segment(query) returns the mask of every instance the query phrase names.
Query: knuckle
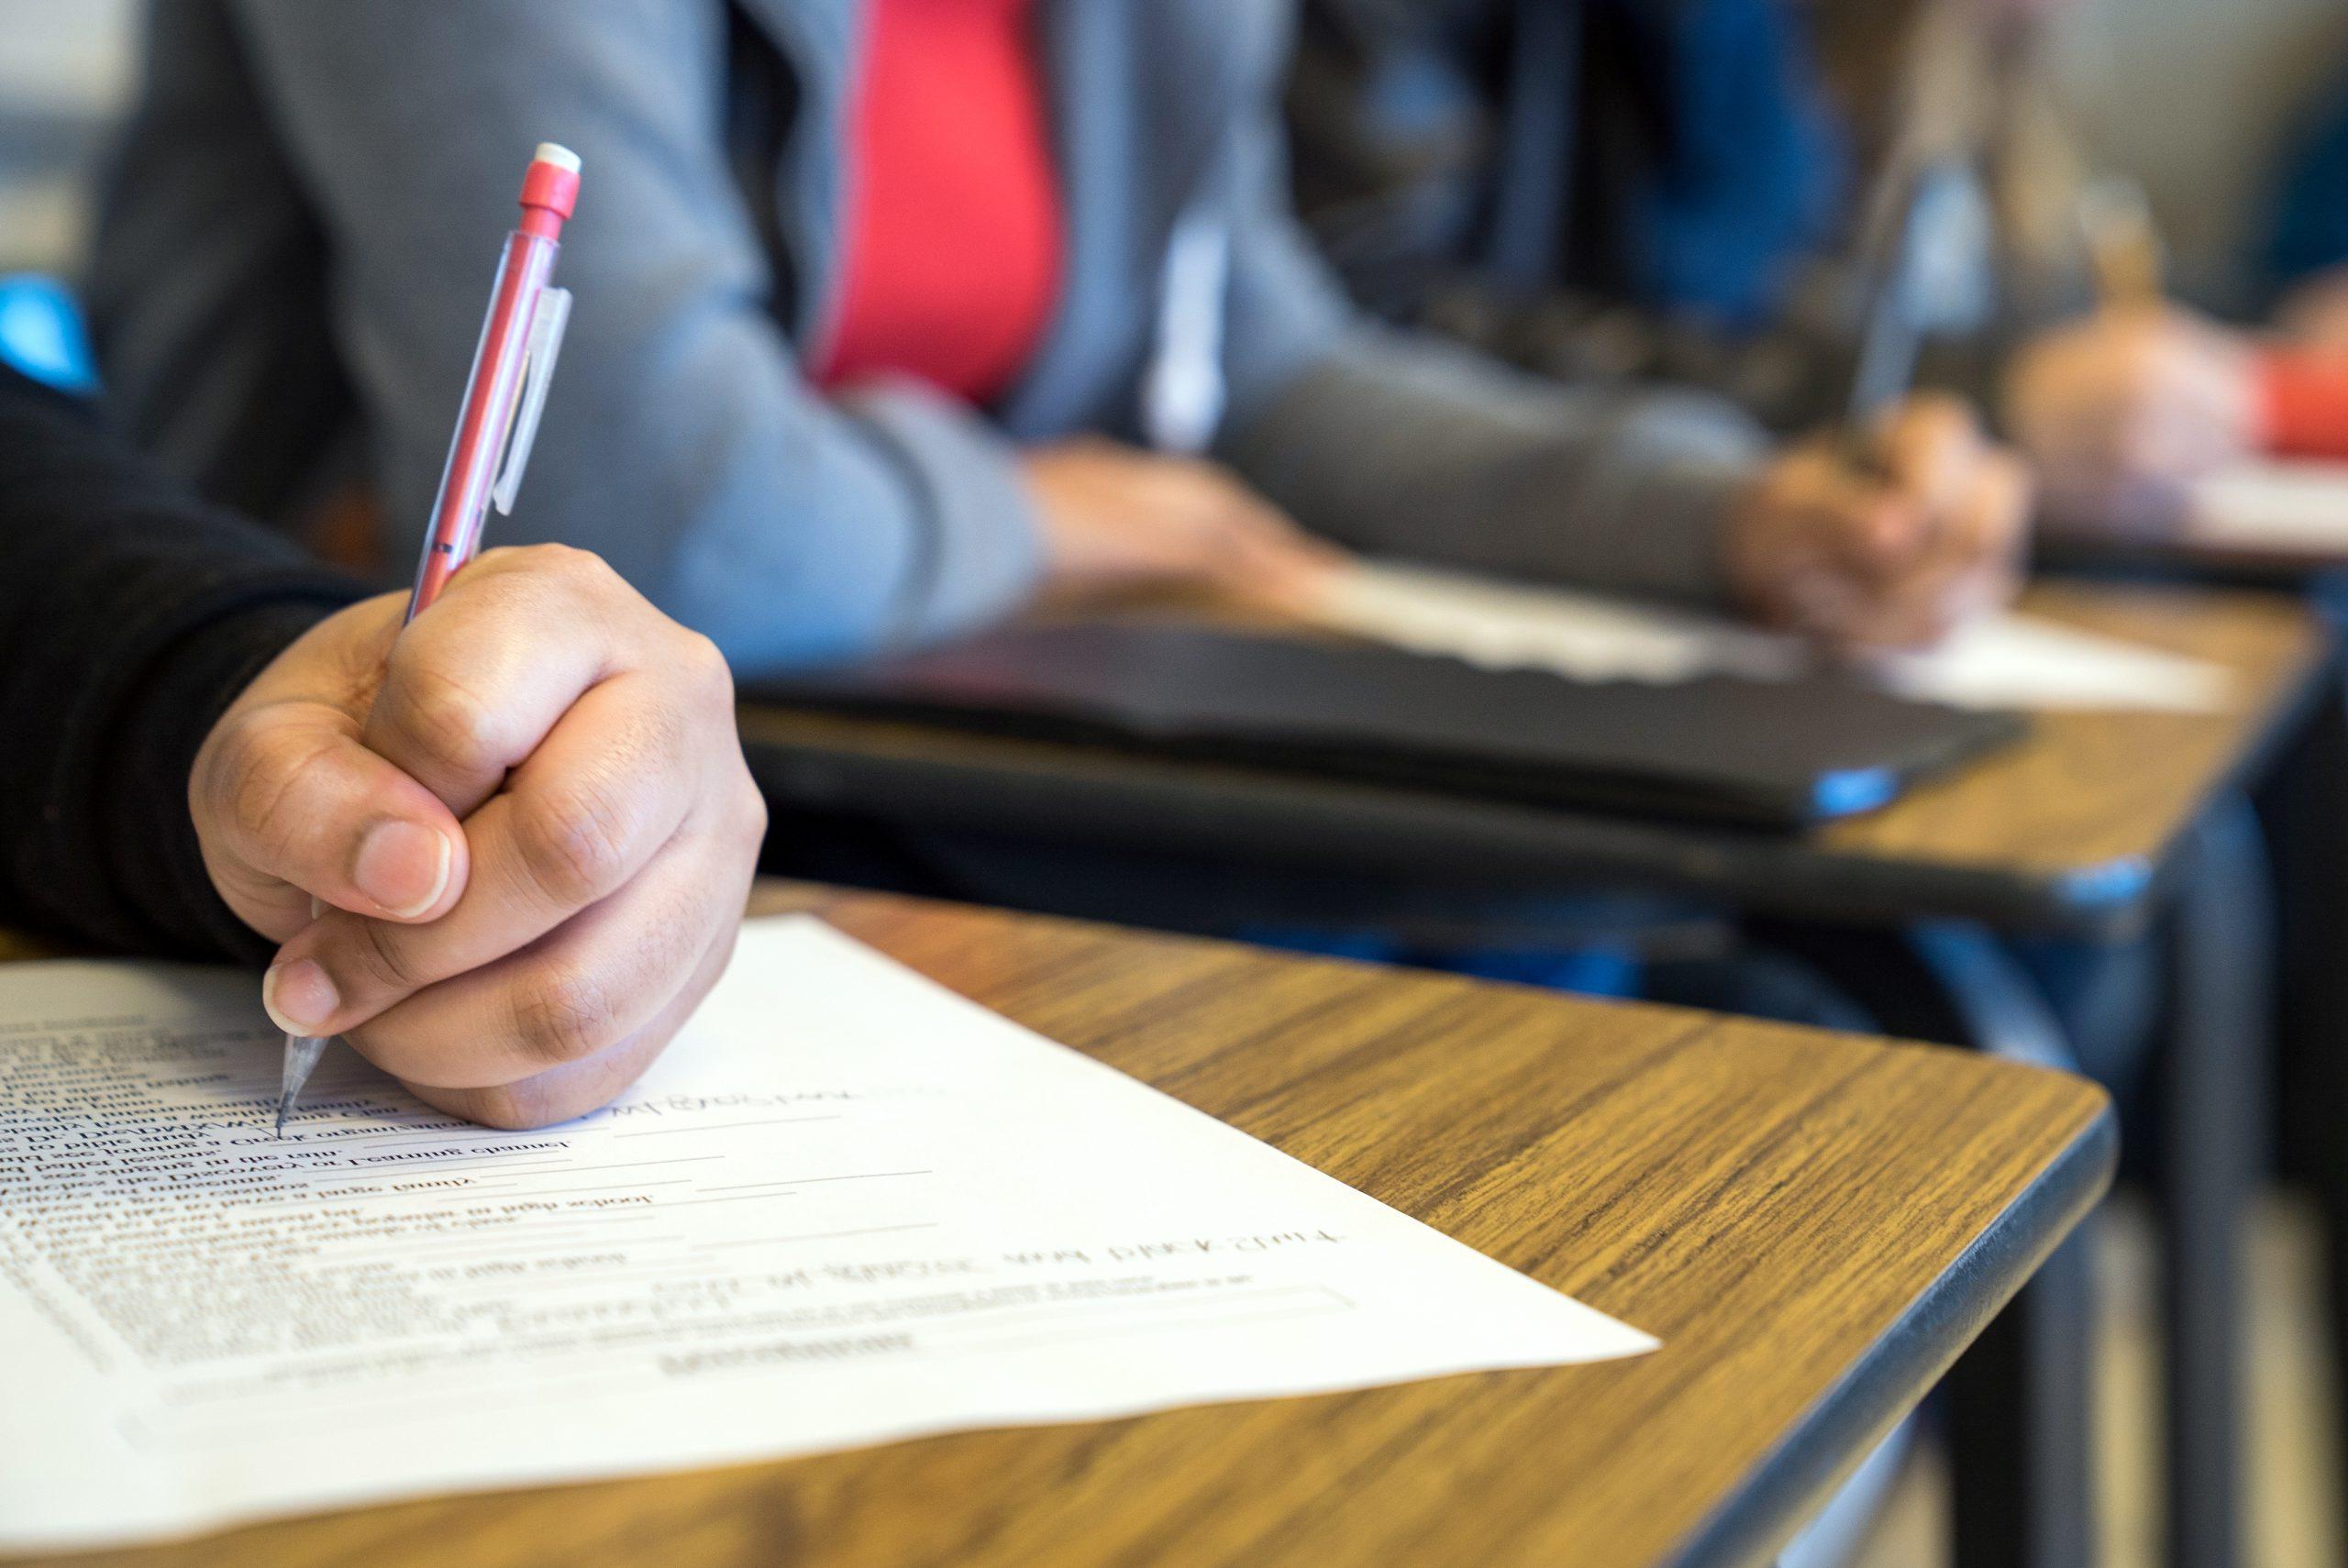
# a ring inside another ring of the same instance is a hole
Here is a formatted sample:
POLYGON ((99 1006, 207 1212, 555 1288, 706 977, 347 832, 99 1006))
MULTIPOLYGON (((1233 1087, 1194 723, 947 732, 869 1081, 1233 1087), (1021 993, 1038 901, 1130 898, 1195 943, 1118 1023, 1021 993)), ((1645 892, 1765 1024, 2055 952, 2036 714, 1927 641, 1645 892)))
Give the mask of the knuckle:
POLYGON ((599 613, 613 599, 626 592, 623 580, 596 553, 558 542, 505 547, 481 556, 475 566, 494 566, 494 570, 482 573, 469 585, 473 593, 493 597, 497 602, 542 614, 579 613, 583 609, 599 613))
POLYGON ((545 542, 508 547, 501 552, 515 568, 540 574, 560 576, 582 571, 588 563, 600 563, 600 558, 591 551, 559 542, 545 542))
MULTIPOLYGON (((401 995, 415 991, 434 977, 405 934, 407 928, 375 920, 355 919, 349 922, 357 933, 349 947, 349 960, 372 988, 401 995)), ((338 966, 328 962, 330 974, 338 966)))
POLYGON ((502 723, 496 708, 449 670, 427 663, 415 663, 400 669, 401 690, 398 715, 400 724, 434 756, 460 764, 473 764, 497 752, 502 723))
POLYGON ((479 591, 516 574, 528 572, 545 545, 500 545, 482 548, 467 569, 466 578, 469 588, 479 591))
POLYGON ((257 715, 238 721, 222 738, 220 748, 214 756, 210 792, 214 812, 224 818, 237 840, 271 855, 287 849, 300 828, 294 812, 287 809, 289 799, 326 745, 317 736, 289 737, 257 715))
POLYGON ((762 844, 770 823, 769 810, 763 794, 747 776, 737 788, 744 835, 754 849, 762 844))
POLYGON ((725 796, 720 806, 714 841, 738 857, 740 864, 753 867, 763 848, 769 824, 768 808, 761 793, 746 778, 725 796))
POLYGON ((570 970, 554 975, 526 989, 515 1003, 515 1026, 517 1043, 531 1059, 549 1066, 566 1064, 593 1055, 610 1040, 615 1016, 614 1001, 596 978, 584 971, 570 970))
POLYGON ((680 628, 673 664, 696 689, 706 691, 730 707, 734 690, 733 676, 729 662, 714 640, 703 634, 680 628))
POLYGON ((523 869, 540 892, 560 907, 573 908, 594 900, 617 882, 626 867, 635 827, 627 802, 609 790, 588 784, 552 790, 528 803, 515 817, 515 846, 523 869))
POLYGON ((545 544, 530 547, 531 558, 526 563, 532 574, 559 584, 581 596, 599 597, 607 594, 622 583, 617 574, 597 553, 563 544, 545 544))

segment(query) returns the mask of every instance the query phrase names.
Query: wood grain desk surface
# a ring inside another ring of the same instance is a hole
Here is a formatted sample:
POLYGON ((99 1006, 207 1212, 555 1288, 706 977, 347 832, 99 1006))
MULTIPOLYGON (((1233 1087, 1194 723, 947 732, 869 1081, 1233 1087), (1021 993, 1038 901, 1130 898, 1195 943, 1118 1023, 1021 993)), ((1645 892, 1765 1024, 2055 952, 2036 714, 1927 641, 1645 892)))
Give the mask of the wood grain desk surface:
POLYGON ((2243 778, 2309 699, 2329 643, 2317 614, 2293 597, 2235 591, 2043 582, 2027 591, 2025 611, 2221 664, 2234 675, 2234 701, 2224 712, 2055 712, 2036 715, 2027 739, 1918 788, 1885 810, 1789 836, 1615 819, 1213 766, 750 704, 742 718, 754 765, 780 805, 878 812, 913 825, 1058 832, 1073 822, 1099 839, 1124 826, 1147 842, 1193 834, 1196 848, 1235 853, 1216 834, 1315 853, 1321 859, 1412 874, 1443 867, 1459 875, 1627 876, 1729 894, 1794 912, 1901 919, 1946 913, 2013 925, 2115 922, 2143 900, 2165 861, 2212 799, 2243 778))
POLYGON ((2043 583, 2031 589, 2023 608, 2068 624, 2207 660, 2232 672, 2236 701, 2214 715, 2110 711, 2036 714, 2031 738, 1913 790, 1888 810, 1820 829, 1816 841, 1830 853, 2012 869, 2025 876, 2050 879, 2127 863, 2156 861, 2269 737, 2308 688, 2324 651, 2326 639, 2314 612, 2292 598, 2236 591, 2043 583))
POLYGON ((1929 1384, 2104 1187, 2115 1142, 2107 1100, 2084 1081, 1957 1053, 1256 952, 1239 947, 870 896, 769 885, 754 908, 804 908, 1010 1017, 1108 1061, 1534 1275, 1662 1336, 1662 1352, 1617 1364, 1462 1376, 1367 1393, 1200 1408, 1111 1422, 956 1435, 800 1461, 581 1486, 422 1502, 269 1525, 162 1548, 61 1560, 86 1568, 580 1568, 641 1563, 680 1568, 1101 1568, 1113 1564, 1645 1568, 1763 1557, 1929 1384))

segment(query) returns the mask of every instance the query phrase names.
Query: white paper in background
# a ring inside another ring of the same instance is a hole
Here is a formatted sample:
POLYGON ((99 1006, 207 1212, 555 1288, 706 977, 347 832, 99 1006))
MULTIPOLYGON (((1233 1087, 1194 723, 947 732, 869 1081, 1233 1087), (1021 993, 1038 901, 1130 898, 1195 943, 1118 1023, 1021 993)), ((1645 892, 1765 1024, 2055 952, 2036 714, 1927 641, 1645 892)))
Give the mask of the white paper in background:
POLYGON ((643 1085, 595 1117, 534 1133, 486 1132, 427 1110, 337 1046, 286 1143, 269 1134, 279 1049, 245 975, 184 966, 83 962, 0 966, 0 1551, 87 1546, 372 1499, 740 1462, 969 1427, 1110 1418, 1173 1406, 1351 1388, 1469 1371, 1632 1355, 1656 1342, 1135 1081, 988 1012, 807 917, 749 922, 727 976, 643 1085))
POLYGON ((1963 626, 1934 650, 1885 658, 1873 671, 1883 687, 1900 695, 1965 708, 2013 708, 2028 710, 2122 710, 2215 712, 2230 706, 2231 674, 2224 667, 2039 617, 2010 613, 1963 626))
MULTIPOLYGON (((1413 567, 1375 562, 1346 569, 1311 613, 1325 628, 1428 655, 1455 657, 1489 668, 1534 668, 1585 681, 1628 680, 1671 684, 1717 673, 1762 679, 1790 679, 1813 667, 1802 643, 1706 614, 1556 589, 1527 587, 1413 567)), ((2098 709, 2209 712, 2227 706, 2231 677, 2221 666, 2010 612, 1976 623, 1932 651, 1882 660, 1872 672, 1884 688, 1911 698, 1966 708, 2098 709)))
POLYGON ((2198 487, 2185 531, 2195 542, 2242 548, 2348 555, 2348 464, 2305 461, 2283 461, 2245 465, 2211 477, 2198 487))

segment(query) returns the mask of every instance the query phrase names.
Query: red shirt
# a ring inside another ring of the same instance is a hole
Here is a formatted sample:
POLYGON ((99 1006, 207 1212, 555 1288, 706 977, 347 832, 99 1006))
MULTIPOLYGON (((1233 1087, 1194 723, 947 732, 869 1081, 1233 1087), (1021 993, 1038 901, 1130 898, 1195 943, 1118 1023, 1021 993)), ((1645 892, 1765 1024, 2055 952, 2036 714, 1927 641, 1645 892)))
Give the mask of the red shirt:
POLYGON ((883 372, 914 376, 977 403, 991 401, 1010 387, 1038 348, 1059 293, 1062 218, 1041 76, 1033 47, 1032 0, 867 0, 865 54, 850 126, 843 291, 831 340, 816 358, 818 380, 829 386, 883 372))
POLYGON ((2348 355, 2275 348, 2262 358, 2263 447, 2273 455, 2296 458, 2348 458, 2348 355))

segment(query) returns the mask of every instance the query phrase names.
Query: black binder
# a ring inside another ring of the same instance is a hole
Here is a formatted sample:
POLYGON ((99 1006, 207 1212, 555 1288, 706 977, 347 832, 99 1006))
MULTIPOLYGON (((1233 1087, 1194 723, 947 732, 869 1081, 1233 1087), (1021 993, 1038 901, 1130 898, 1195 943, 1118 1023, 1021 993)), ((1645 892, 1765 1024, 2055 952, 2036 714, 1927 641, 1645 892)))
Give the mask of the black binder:
POLYGON ((1911 783, 2021 734, 2025 723, 2017 714, 1968 712, 1899 699, 1833 676, 1783 682, 1711 677, 1678 684, 1582 682, 1533 670, 1495 671, 1385 647, 1308 641, 1142 622, 1002 629, 936 648, 765 688, 759 695, 797 707, 919 721, 928 724, 1568 808, 1791 828, 1872 810, 1896 799, 1911 783))

